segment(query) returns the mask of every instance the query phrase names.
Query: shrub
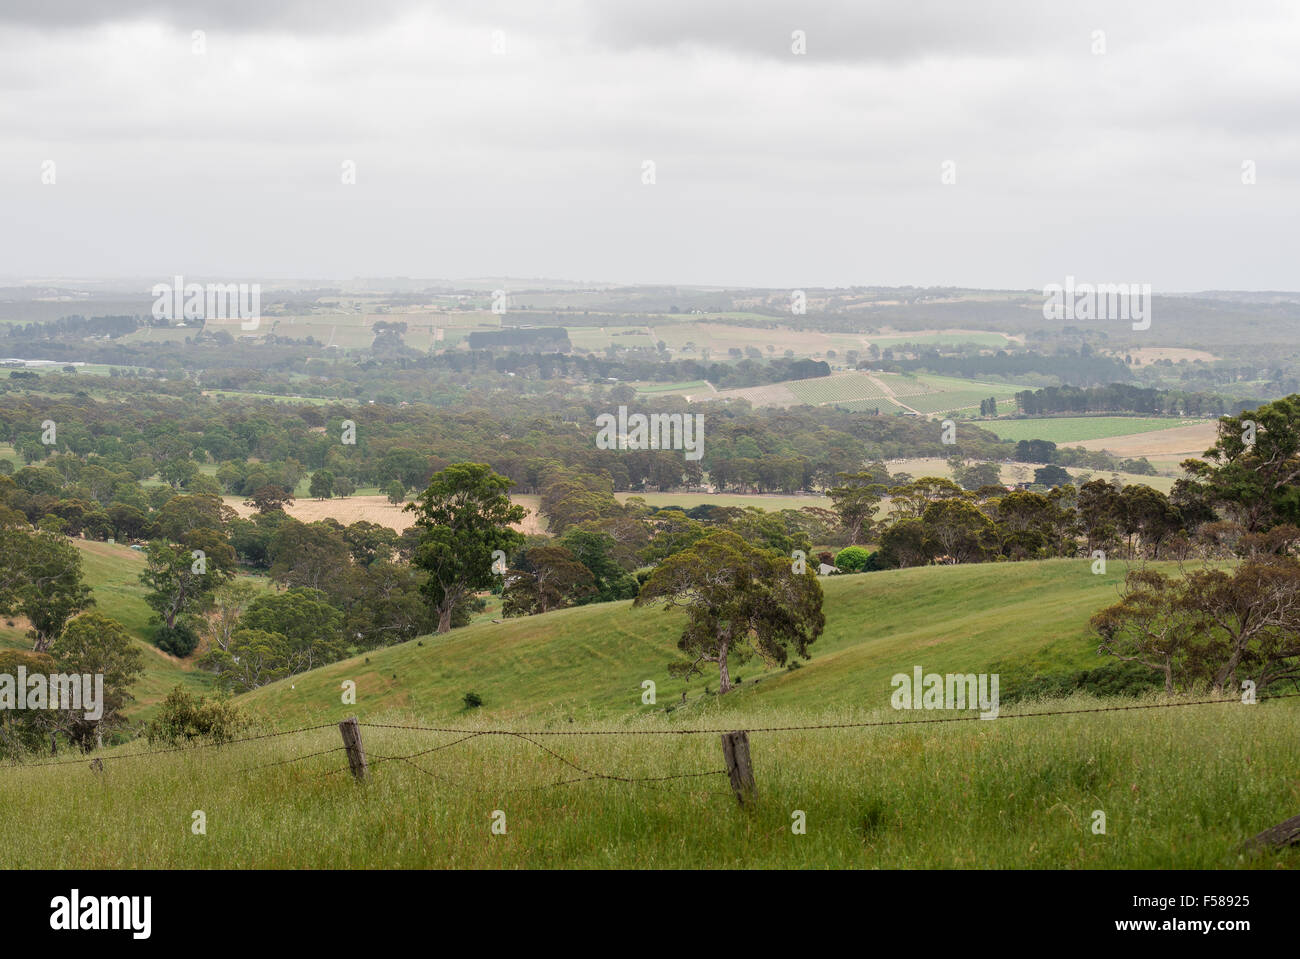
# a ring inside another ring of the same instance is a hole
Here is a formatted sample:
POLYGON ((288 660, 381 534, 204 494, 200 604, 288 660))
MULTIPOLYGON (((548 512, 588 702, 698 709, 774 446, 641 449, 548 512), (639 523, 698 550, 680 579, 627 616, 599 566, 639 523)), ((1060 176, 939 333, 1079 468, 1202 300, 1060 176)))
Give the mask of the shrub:
POLYGON ((850 546, 840 551, 836 556, 834 565, 842 571, 852 573, 865 571, 872 554, 865 548, 858 546, 850 546))
POLYGON ((466 709, 469 709, 481 707, 484 703, 480 695, 474 692, 468 692, 463 696, 463 701, 466 709))
MULTIPOLYGON (((50 730, 47 724, 47 714, 42 710, 0 711, 0 758, 16 759, 27 753, 39 750, 48 751, 50 730)), ((56 671, 55 659, 49 654, 24 650, 6 649, 0 651, 0 675, 16 675, 19 667, 23 667, 30 673, 50 674, 56 671)))
POLYGON ((158 648, 175 656, 182 657, 190 655, 198 645, 198 636, 190 627, 178 621, 174 626, 168 627, 164 624, 159 626, 155 633, 155 644, 158 648))
POLYGON ((162 703, 159 713, 146 727, 146 736, 150 743, 161 742, 171 744, 198 739, 206 739, 218 742, 229 741, 250 724, 250 720, 235 703, 228 699, 220 698, 209 700, 201 696, 195 697, 177 685, 162 703))
POLYGON ((1026 700, 1063 698, 1077 692, 1084 692, 1100 697, 1137 697, 1164 688, 1160 673, 1139 663, 1131 662, 1112 662, 1090 669, 1065 671, 1045 674, 1035 674, 1026 679, 1013 673, 1003 678, 1011 681, 1005 683, 1001 699, 1004 704, 1026 700))

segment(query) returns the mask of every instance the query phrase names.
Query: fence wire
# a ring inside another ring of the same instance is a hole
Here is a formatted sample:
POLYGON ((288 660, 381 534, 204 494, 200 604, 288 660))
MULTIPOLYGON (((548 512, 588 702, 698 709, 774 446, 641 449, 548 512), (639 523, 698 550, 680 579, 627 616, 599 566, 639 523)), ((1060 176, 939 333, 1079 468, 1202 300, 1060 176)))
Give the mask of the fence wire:
MULTIPOLYGON (((597 729, 555 730, 474 729, 403 724, 358 722, 358 726, 372 729, 460 735, 455 740, 403 755, 368 754, 368 766, 398 761, 431 778, 458 787, 464 786, 413 761, 451 747, 485 736, 509 737, 523 741, 582 775, 554 782, 511 789, 506 793, 528 791, 597 780, 631 784, 650 784, 728 774, 726 769, 645 777, 626 776, 590 769, 537 741, 541 737, 610 737, 720 735, 731 733, 778 733, 925 725, 961 722, 984 721, 978 714, 905 720, 822 723, 800 725, 642 730, 597 729)), ((334 721, 294 729, 239 738, 133 752, 114 756, 89 757, 33 763, 13 763, 3 768, 11 770, 81 765, 89 761, 100 771, 110 762, 238 745, 339 727, 334 721)), ((996 719, 1027 719, 1209 705, 1242 704, 1241 697, 1167 702, 1016 713, 999 712, 996 719)), ((342 745, 245 768, 245 773, 287 765, 346 750, 342 745)), ((1300 697, 1296 692, 1259 696, 1256 702, 1300 697)), ((322 779, 350 769, 347 765, 326 772, 315 778, 322 779)))

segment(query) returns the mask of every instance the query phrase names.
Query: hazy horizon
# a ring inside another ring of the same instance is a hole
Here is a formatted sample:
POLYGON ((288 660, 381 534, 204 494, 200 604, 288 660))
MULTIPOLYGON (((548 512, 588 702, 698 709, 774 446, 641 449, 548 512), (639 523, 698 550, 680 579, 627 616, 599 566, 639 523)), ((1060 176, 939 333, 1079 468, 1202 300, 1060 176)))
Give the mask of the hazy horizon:
POLYGON ((1291 233, 1300 194, 1300 59, 1300 10, 1275 3, 1099 3, 1065 10, 1017 1, 990 11, 947 0, 900 4, 756 2, 737 12, 695 4, 561 3, 544 10, 503 3, 372 3, 233 3, 40 4, 23 0, 0 9, 0 119, 8 148, 0 153, 1 261, 11 277, 169 277, 176 274, 230 277, 578 277, 578 283, 766 288, 902 286, 1038 290, 1071 274, 1086 282, 1150 283, 1156 291, 1300 289, 1291 233))

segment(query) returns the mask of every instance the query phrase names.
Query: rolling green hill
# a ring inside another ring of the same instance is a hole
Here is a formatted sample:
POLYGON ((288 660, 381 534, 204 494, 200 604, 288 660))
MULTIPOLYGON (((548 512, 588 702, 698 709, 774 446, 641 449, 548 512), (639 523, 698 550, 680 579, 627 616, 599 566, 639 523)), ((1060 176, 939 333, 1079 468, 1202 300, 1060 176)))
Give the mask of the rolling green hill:
MULTIPOLYGON (((690 705, 663 715, 683 687, 665 676, 679 617, 618 602, 468 628, 379 651, 265 687, 239 699, 260 720, 253 732, 325 724, 289 734, 132 759, 138 743, 105 751, 101 776, 87 775, 81 759, 8 769, 10 801, 0 805, 0 854, 11 867, 332 868, 736 868, 1284 868, 1298 865, 1297 850, 1246 856, 1239 843, 1294 812, 1297 701, 1095 712, 1112 702, 1081 694, 1048 703, 1017 704, 1004 715, 1049 711, 1040 719, 932 724, 932 716, 903 718, 889 707, 889 676, 919 664, 929 671, 983 671, 994 665, 1053 670, 1098 662, 1085 626, 1089 613, 1112 599, 1124 564, 1093 577, 1088 560, 907 569, 826 580, 828 629, 802 669, 761 674, 741 666, 742 689, 720 701, 693 684, 690 705), (734 727, 750 727, 758 795, 741 811, 724 778, 717 734, 653 735, 734 727), (371 773, 363 786, 349 779, 333 720, 360 714, 371 773), (194 842, 189 830, 191 808, 206 811, 211 838, 194 842), (451 722, 455 734, 409 728, 408 719, 451 722), (357 705, 341 704, 338 685, 346 678, 358 683, 357 705), (659 706, 640 704, 644 679, 659 682, 659 706), (482 694, 486 707, 467 713, 459 701, 469 689, 482 694), (544 726, 584 735, 500 735, 544 726), (807 835, 791 832, 792 810, 806 812, 807 835), (890 723, 882 728, 823 728, 815 723, 890 723), (1092 831, 1096 809, 1106 815, 1106 833, 1092 831), (509 831, 489 832, 499 816, 509 831)), ((1141 705, 1169 706, 1153 693, 1141 705)))
MULTIPOLYGON (((825 579, 827 627, 808 660, 793 669, 764 670, 759 662, 732 663, 732 675, 743 680, 735 693, 720 701, 704 691, 717 689, 716 669, 687 683, 667 675, 683 617, 655 608, 634 609, 629 602, 586 606, 496 623, 484 619, 444 637, 432 636, 365 654, 264 687, 239 698, 250 710, 278 727, 338 715, 341 683, 347 678, 357 682, 358 715, 397 710, 435 720, 463 715, 463 694, 476 691, 486 704, 475 714, 492 719, 527 717, 550 720, 577 714, 606 721, 659 712, 687 694, 687 706, 673 718, 685 717, 704 707, 878 708, 888 702, 890 676, 918 665, 940 671, 982 672, 998 664, 1023 671, 1054 672, 1100 664, 1086 623, 1091 614, 1113 600, 1126 566, 1113 562, 1105 575, 1093 576, 1087 560, 1055 560, 1046 562, 921 568, 825 579), (642 681, 657 683, 657 706, 641 704, 642 681)), ((121 545, 76 541, 100 611, 124 624, 145 653, 146 668, 127 714, 134 720, 148 719, 156 705, 177 682, 196 693, 212 690, 212 677, 192 663, 161 652, 147 638, 148 611, 138 579, 143 555, 121 545)), ((28 648, 23 620, 9 626, 0 620, 0 647, 28 648)))
MULTIPOLYGON (((294 725, 339 715, 341 682, 357 682, 356 713, 364 718, 386 711, 405 711, 428 720, 446 720, 463 713, 462 696, 472 690, 484 699, 476 714, 502 720, 524 717, 561 721, 570 716, 614 720, 662 710, 688 692, 688 707, 674 712, 674 720, 717 700, 703 691, 717 688, 716 671, 686 683, 668 676, 666 666, 674 657, 681 615, 623 602, 574 608, 534 617, 475 624, 442 637, 427 637, 331 665, 249 693, 239 699, 251 711, 279 724, 294 725), (656 682, 658 705, 641 704, 642 681, 656 682)), ((743 680, 739 691, 724 698, 725 707, 877 708, 888 704, 890 676, 919 664, 927 670, 981 672, 996 664, 1050 672, 1100 664, 1086 623, 1091 614, 1113 601, 1126 567, 1113 562, 1105 575, 1093 575, 1085 559, 922 568, 825 579, 827 629, 799 669, 762 671, 756 662, 731 667, 743 680)))
MULTIPOLYGON (((136 699, 124 712, 132 720, 148 719, 154 708, 178 682, 192 692, 208 692, 214 685, 211 674, 198 669, 191 660, 182 660, 161 651, 147 637, 146 628, 152 613, 144 601, 144 590, 138 579, 145 563, 143 554, 126 546, 77 539, 69 541, 81 551, 85 582, 92 588, 97 611, 121 623, 137 643, 145 658, 144 674, 131 690, 136 699)), ((25 619, 0 620, 0 648, 30 649, 25 619)))

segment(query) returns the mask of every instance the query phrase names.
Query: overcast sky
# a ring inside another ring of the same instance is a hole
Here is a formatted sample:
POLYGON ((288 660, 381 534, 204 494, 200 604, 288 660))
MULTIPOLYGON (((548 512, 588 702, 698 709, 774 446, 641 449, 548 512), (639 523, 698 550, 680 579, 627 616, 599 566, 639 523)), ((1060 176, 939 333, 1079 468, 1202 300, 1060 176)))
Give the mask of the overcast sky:
POLYGON ((0 275, 19 276, 432 277, 502 276, 777 287, 930 284, 1039 289, 1070 274, 1082 281, 1151 283, 1157 290, 1300 289, 1300 4, 1292 2, 949 0, 709 3, 705 0, 405 3, 400 0, 193 0, 189 2, 6 0, 0 7, 0 275), (793 32, 804 31, 806 54, 792 52, 793 32), (1257 183, 1242 184, 1245 162, 1254 162, 1257 183), (355 163, 355 184, 342 183, 345 160, 355 163), (942 183, 946 161, 957 182, 942 183))

